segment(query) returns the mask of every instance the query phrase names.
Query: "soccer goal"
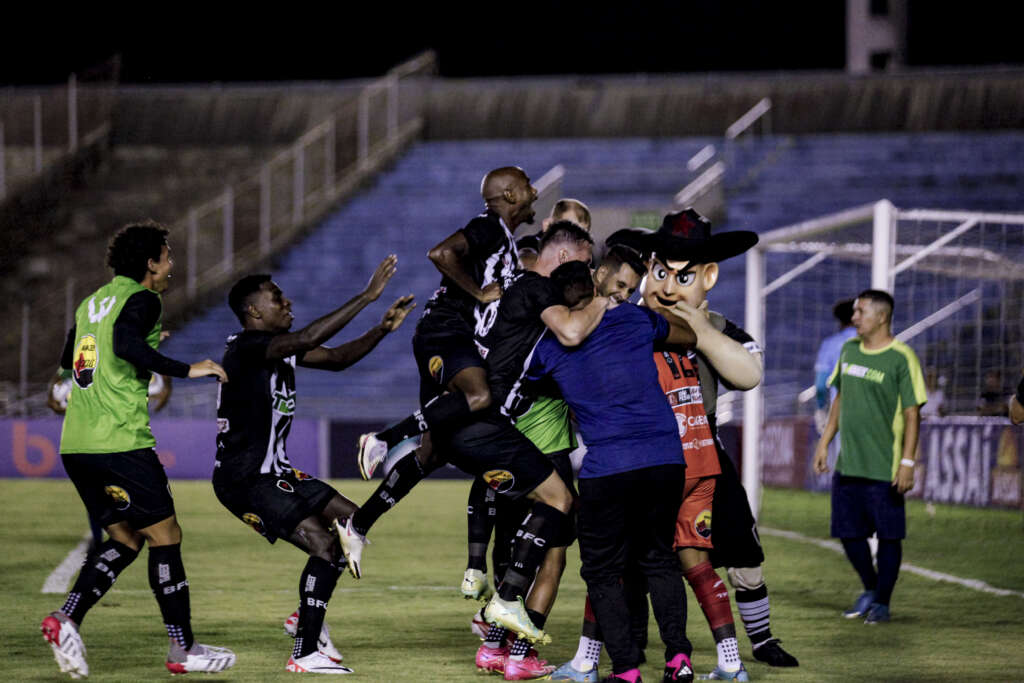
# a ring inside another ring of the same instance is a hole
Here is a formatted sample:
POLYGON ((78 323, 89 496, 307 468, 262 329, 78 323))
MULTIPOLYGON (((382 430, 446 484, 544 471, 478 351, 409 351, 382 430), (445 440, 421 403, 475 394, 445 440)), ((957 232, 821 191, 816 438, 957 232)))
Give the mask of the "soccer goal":
POLYGON ((765 376, 761 386, 744 394, 743 479, 753 510, 758 511, 763 458, 779 456, 768 452, 762 438, 766 418, 811 414, 814 404, 814 362, 821 339, 839 330, 830 310, 838 300, 851 299, 868 287, 889 291, 896 300, 892 331, 916 350, 932 391, 943 390, 945 414, 977 414, 979 396, 995 385, 1009 393, 1023 365, 1024 315, 1024 215, 899 208, 884 200, 760 234, 759 244, 747 253, 745 328, 765 347, 765 376))

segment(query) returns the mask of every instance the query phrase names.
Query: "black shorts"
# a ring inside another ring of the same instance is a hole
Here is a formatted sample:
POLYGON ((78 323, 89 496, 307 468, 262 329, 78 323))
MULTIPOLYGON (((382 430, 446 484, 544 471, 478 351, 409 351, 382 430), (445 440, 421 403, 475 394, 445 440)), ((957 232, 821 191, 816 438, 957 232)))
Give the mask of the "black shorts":
POLYGON ((449 455, 449 462, 468 474, 482 477, 487 485, 506 499, 515 500, 531 492, 551 474, 554 468, 550 459, 539 451, 534 444, 509 422, 498 415, 475 421, 457 430, 440 443, 435 438, 434 447, 449 455))
POLYGON ((424 405, 434 398, 446 392, 448 385, 456 374, 467 367, 487 367, 476 346, 470 330, 466 334, 442 333, 422 330, 418 328, 412 339, 414 354, 420 377, 420 405, 424 405))
POLYGON ((891 482, 855 477, 842 476, 837 471, 832 478, 831 509, 831 537, 844 539, 867 538, 876 532, 879 539, 895 540, 906 538, 905 497, 896 491, 891 482))
POLYGON ((748 498, 734 465, 728 455, 719 449, 719 459, 721 473, 716 482, 712 506, 712 516, 714 527, 714 546, 710 553, 710 558, 714 567, 758 567, 764 562, 764 554, 757 531, 756 522, 751 511, 748 498))
MULTIPOLYGON (((568 516, 568 523, 557 536, 551 539, 550 547, 567 547, 576 541, 577 533, 577 520, 578 494, 574 482, 572 465, 568 455, 571 449, 567 449, 546 455, 572 495, 574 503, 573 508, 568 516)), ((497 512, 495 540, 497 545, 499 539, 514 539, 516 530, 529 510, 531 502, 523 499, 513 502, 499 503, 496 507, 497 512)))
POLYGON ((222 504, 236 516, 273 544, 278 538, 288 539, 302 520, 320 513, 334 496, 338 495, 337 491, 324 482, 304 473, 296 475, 295 470, 290 470, 281 475, 257 474, 241 480, 232 479, 229 474, 216 470, 213 480, 214 492, 222 504))
POLYGON ((118 522, 126 522, 135 530, 143 529, 174 515, 174 504, 165 470, 152 447, 125 452, 104 454, 61 454, 64 468, 77 489, 91 519, 105 527, 118 522))

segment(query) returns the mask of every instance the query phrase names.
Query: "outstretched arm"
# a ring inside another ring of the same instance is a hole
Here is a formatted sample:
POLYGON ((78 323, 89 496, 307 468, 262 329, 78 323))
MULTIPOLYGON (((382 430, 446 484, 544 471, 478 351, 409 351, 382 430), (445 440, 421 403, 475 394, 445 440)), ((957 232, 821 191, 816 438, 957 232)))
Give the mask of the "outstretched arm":
POLYGON ((284 358, 294 355, 300 355, 315 349, 335 334, 350 321, 364 308, 379 297, 385 286, 396 271, 397 257, 393 254, 385 258, 378 266, 364 290, 338 308, 296 332, 278 335, 267 346, 266 359, 284 358))
POLYGON ((468 294, 481 303, 485 304, 498 299, 501 295, 500 285, 496 283, 489 284, 482 289, 477 285, 472 277, 465 270, 462 265, 462 261, 469 251, 469 243, 462 231, 457 231, 429 251, 427 255, 441 274, 453 281, 468 294))
POLYGON ((332 348, 320 346, 305 353, 298 362, 301 366, 334 371, 340 371, 356 363, 366 355, 389 333, 397 329, 415 306, 412 294, 398 298, 386 311, 380 324, 376 325, 357 339, 332 348))

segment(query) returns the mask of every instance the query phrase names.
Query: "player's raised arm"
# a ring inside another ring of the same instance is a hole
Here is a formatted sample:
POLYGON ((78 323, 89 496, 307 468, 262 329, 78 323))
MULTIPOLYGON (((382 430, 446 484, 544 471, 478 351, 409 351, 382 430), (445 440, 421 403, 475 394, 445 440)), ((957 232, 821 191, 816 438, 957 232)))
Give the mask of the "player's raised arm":
POLYGON ((305 353, 298 362, 302 366, 334 371, 340 371, 356 363, 366 355, 389 333, 399 328, 406 317, 415 307, 412 293, 398 299, 389 307, 383 316, 381 322, 356 339, 333 348, 320 346, 305 353))
POLYGON ((705 356, 726 383, 740 390, 748 390, 760 383, 763 372, 762 354, 749 352, 743 345, 716 329, 709 319, 707 313, 707 300, 697 308, 684 301, 680 301, 665 311, 686 323, 696 336, 696 349, 705 356))
MULTIPOLYGON (((267 347, 266 358, 271 359, 300 355, 316 348, 333 336, 369 304, 377 299, 396 271, 397 257, 393 254, 385 258, 378 266, 364 289, 340 307, 314 321, 305 327, 293 333, 278 334, 267 347)), ((292 319, 291 302, 268 277, 266 281, 260 283, 258 291, 252 293, 244 307, 247 328, 283 331, 289 329, 292 319)))

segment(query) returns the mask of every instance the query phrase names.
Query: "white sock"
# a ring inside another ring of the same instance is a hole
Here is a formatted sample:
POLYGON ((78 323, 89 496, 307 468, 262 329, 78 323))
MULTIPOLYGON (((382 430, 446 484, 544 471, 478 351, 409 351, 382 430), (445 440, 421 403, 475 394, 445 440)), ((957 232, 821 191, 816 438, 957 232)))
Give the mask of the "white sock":
POLYGON ((572 661, 572 667, 579 671, 588 671, 598 667, 601 652, 603 645, 602 641, 592 639, 586 636, 581 636, 580 639, 577 652, 572 661))
POLYGON ((716 644, 718 659, 718 667, 724 671, 731 672, 738 671, 741 665, 737 640, 734 636, 724 639, 716 644))

